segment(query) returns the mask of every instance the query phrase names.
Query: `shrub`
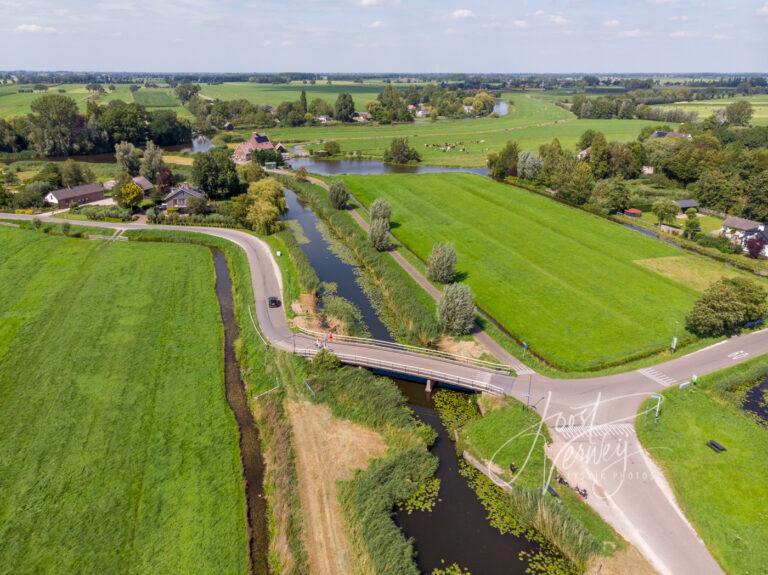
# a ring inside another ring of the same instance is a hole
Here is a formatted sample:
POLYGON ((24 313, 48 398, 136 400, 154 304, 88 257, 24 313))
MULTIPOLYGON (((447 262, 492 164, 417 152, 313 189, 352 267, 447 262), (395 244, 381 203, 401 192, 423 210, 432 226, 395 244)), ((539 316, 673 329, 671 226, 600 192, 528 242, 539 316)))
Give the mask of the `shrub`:
POLYGON ((451 244, 445 243, 441 243, 433 246, 432 250, 427 262, 428 272, 428 276, 430 280, 446 284, 453 282, 456 274, 455 267, 457 256, 455 250, 451 244))
POLYGON ((63 234, 67 236, 70 234, 71 230, 71 224, 68 222, 64 222, 61 227, 61 230, 63 234))
POLYGON ((391 209, 389 205, 384 199, 378 198, 371 203, 370 210, 370 216, 371 220, 382 219, 389 221, 391 218, 391 209))
POLYGON ((314 374, 322 374, 326 372, 335 370, 340 367, 340 362, 337 356, 328 350, 326 349, 321 349, 314 357, 311 362, 312 370, 314 374))
POLYGON ((36 217, 32 219, 32 226, 33 226, 35 230, 39 230, 42 224, 41 220, 38 218, 36 217))
POLYGON ((344 184, 339 181, 335 181, 330 185, 329 194, 329 198, 334 207, 339 210, 345 208, 350 198, 350 193, 344 184))
POLYGON ((389 221, 382 218, 378 218, 373 220, 370 226, 369 233, 369 240, 371 244, 376 250, 381 252, 389 250, 391 247, 391 243, 389 239, 389 221))
POLYGON ((337 141, 332 140, 328 141, 324 144, 324 151, 330 156, 334 156, 340 154, 341 148, 337 141))
POLYGON ((744 278, 733 278, 721 280, 711 285, 702 295, 686 318, 686 326, 688 330, 695 334, 703 337, 723 335, 733 333, 746 323, 762 319, 768 310, 766 303, 766 293, 761 286, 752 280, 744 278))
POLYGON ((384 154, 384 163, 405 164, 413 163, 421 161, 421 156, 415 149, 409 146, 407 138, 393 138, 389 147, 384 154))
POLYGON ((738 254, 742 251, 740 247, 732 243, 724 236, 713 236, 703 235, 696 238, 696 243, 704 247, 714 248, 723 253, 730 254, 738 254))
POLYGON ((447 333, 453 335, 463 335, 469 333, 474 325, 475 311, 473 296, 471 290, 468 285, 455 283, 446 286, 444 290, 438 306, 438 321, 442 329, 447 333))

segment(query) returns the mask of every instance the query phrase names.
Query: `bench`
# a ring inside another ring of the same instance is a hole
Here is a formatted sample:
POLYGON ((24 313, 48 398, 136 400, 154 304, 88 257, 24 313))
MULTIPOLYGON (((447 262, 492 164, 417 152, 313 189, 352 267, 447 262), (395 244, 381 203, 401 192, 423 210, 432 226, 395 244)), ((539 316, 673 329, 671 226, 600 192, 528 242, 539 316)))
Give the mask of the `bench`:
POLYGON ((707 443, 708 446, 714 451, 719 453, 722 452, 726 451, 726 448, 715 440, 710 439, 707 443))

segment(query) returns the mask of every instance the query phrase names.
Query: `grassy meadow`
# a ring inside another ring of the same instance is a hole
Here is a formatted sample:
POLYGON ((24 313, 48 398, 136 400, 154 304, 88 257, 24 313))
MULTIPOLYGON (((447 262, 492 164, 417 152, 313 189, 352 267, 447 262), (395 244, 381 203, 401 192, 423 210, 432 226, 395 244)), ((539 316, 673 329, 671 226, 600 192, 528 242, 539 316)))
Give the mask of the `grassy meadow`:
POLYGON ((354 196, 367 206, 378 196, 389 201, 393 212, 394 236, 425 262, 435 242, 453 242, 458 255, 458 270, 464 281, 473 289, 478 305, 549 363, 566 371, 591 371, 666 348, 685 316, 707 282, 738 272, 584 212, 558 203, 542 196, 471 174, 412 174, 378 176, 346 176, 342 178, 354 196), (690 283, 692 277, 698 282, 694 288, 690 283))
POLYGON ((504 99, 514 101, 509 113, 503 117, 432 121, 426 120, 410 124, 388 125, 336 125, 313 127, 281 128, 265 130, 272 140, 292 143, 337 140, 344 154, 357 153, 380 159, 394 137, 407 137, 411 146, 418 150, 425 164, 467 167, 485 166, 488 153, 499 150, 509 140, 517 140, 522 149, 534 151, 557 136, 564 147, 573 148, 583 132, 590 129, 603 131, 609 140, 629 141, 636 138, 642 127, 653 123, 639 120, 578 120, 569 112, 549 102, 520 93, 504 94, 504 99), (446 144, 454 145, 450 151, 442 151, 446 144))
MULTIPOLYGON (((31 105, 33 101, 46 94, 61 94, 71 98, 78 104, 78 109, 82 112, 86 111, 87 102, 92 98, 92 94, 85 88, 85 84, 61 84, 49 86, 48 92, 19 93, 19 88, 31 88, 31 85, 0 85, 0 117, 4 118, 25 115, 31 112, 31 105)), ((130 103, 135 102, 145 106, 148 110, 165 109, 171 109, 181 116, 191 118, 191 114, 183 107, 171 88, 142 88, 132 95, 128 84, 116 84, 116 91, 107 90, 105 94, 97 99, 100 103, 107 103, 114 100, 120 100, 130 103)))
POLYGON ((293 82, 289 84, 263 84, 243 82, 233 82, 202 86, 201 94, 206 97, 225 100, 245 99, 254 104, 276 106, 285 101, 299 101, 301 91, 305 89, 308 102, 321 97, 333 106, 338 95, 345 92, 352 94, 357 109, 363 111, 367 103, 375 99, 385 87, 385 83, 366 83, 338 82, 328 85, 319 80, 315 85, 293 82))
MULTIPOLYGON (((768 562, 768 547, 764 544, 768 536, 768 491, 765 487, 765 465, 768 458, 768 428, 756 422, 725 397, 721 390, 729 391, 732 384, 752 385, 762 380, 768 372, 768 358, 761 356, 753 361, 701 378, 697 386, 683 390, 673 387, 664 392, 660 422, 655 424, 652 415, 638 417, 637 427, 639 437, 644 446, 663 470, 675 493, 677 500, 715 558, 727 573, 746 575, 763 573, 768 562), (714 438, 728 449, 722 453, 715 453, 705 442, 714 438)), ((655 402, 650 399, 643 409, 652 410, 655 402)))
POLYGON ((669 105, 659 105, 665 109, 681 109, 687 112, 694 112, 698 113, 699 120, 703 120, 714 113, 716 110, 721 109, 739 100, 745 100, 750 102, 753 106, 754 114, 751 123, 754 125, 768 125, 768 95, 763 94, 751 96, 713 100, 694 101, 686 102, 680 102, 669 105))
POLYGON ((236 426, 225 400, 223 381, 223 337, 217 302, 213 290, 213 269, 209 250, 197 246, 98 242, 49 236, 29 231, 0 228, 0 301, 0 558, 0 573, 156 573, 187 572, 248 573, 244 496, 236 426))

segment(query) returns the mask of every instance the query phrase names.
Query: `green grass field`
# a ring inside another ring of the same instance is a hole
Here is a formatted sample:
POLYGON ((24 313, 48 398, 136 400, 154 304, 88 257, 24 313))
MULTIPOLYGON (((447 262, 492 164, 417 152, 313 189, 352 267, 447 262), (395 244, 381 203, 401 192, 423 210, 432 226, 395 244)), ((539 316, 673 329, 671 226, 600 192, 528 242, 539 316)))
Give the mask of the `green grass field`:
POLYGON ((718 278, 733 271, 711 262, 582 211, 559 204, 542 196, 470 174, 422 174, 418 175, 348 176, 343 178, 352 193, 367 206, 377 197, 385 198, 392 206, 395 237, 426 262, 433 244, 443 241, 454 242, 458 255, 458 269, 475 293, 477 303, 519 339, 527 341, 533 351, 555 366, 571 372, 596 369, 665 348, 699 294, 687 283, 689 276, 718 278), (647 264, 655 258, 675 258, 657 270, 647 264))
POLYGON ((293 142, 315 142, 323 140, 338 140, 344 153, 359 152, 366 156, 381 158, 393 137, 407 137, 411 145, 418 150, 425 164, 468 167, 484 166, 489 152, 500 150, 509 139, 518 141, 522 149, 537 151, 539 146, 557 137, 565 147, 573 148, 583 132, 590 129, 603 131, 609 140, 629 141, 635 139, 642 127, 652 123, 638 120, 578 120, 569 112, 549 102, 519 93, 503 95, 505 100, 513 99, 514 105, 507 116, 496 118, 488 118, 430 121, 387 126, 373 125, 335 125, 316 127, 283 128, 266 130, 272 141, 293 142), (441 151, 445 144, 455 144, 451 151, 441 151))
POLYGON ((717 109, 720 109, 739 100, 747 100, 753 105, 754 114, 751 123, 754 125, 768 125, 768 95, 763 94, 761 95, 750 96, 735 98, 729 98, 717 100, 707 100, 699 101, 681 102, 670 105, 659 105, 665 109, 675 108, 690 112, 697 112, 699 120, 703 120, 714 113, 717 109))
MULTIPOLYGON (((4 118, 25 115, 31 112, 31 105, 33 101, 46 94, 60 94, 59 90, 65 90, 61 94, 71 98, 77 103, 79 111, 84 112, 91 94, 87 91, 84 84, 63 84, 50 86, 48 92, 18 93, 19 88, 30 88, 30 85, 10 85, 0 86, 0 117, 4 118)), ((101 103, 107 103, 114 100, 121 100, 129 103, 135 101, 145 106, 150 110, 163 109, 174 109, 180 117, 192 118, 191 114, 181 106, 169 88, 149 89, 141 89, 132 95, 128 84, 116 84, 116 91, 108 91, 97 100, 101 103)))
MULTIPOLYGON (((768 459, 768 429, 752 420, 718 393, 715 388, 726 378, 741 378, 746 383, 751 383, 751 371, 767 364, 766 356, 762 356, 751 362, 702 378, 697 387, 684 390, 673 388, 665 391, 660 423, 655 425, 652 417, 639 416, 637 426, 640 440, 665 473, 683 510, 726 573, 746 575, 764 573, 768 560, 768 491, 765 487, 766 463, 768 459), (705 443, 710 439, 715 439, 727 448, 727 452, 715 453, 705 443)), ((652 409, 650 402, 644 409, 652 409)))
POLYGON ((0 317, 0 558, 0 573, 169 573, 173 572, 248 573, 243 491, 236 425, 224 398, 221 322, 214 292, 212 262, 208 250, 198 246, 98 242, 46 236, 40 233, 0 228, 0 317))
POLYGON ((322 98, 333 106, 338 95, 344 92, 352 94, 357 110, 364 111, 367 103, 375 99, 386 85, 382 83, 373 83, 357 84, 349 82, 334 82, 331 86, 320 82, 314 85, 295 82, 288 84, 264 84, 240 82, 234 82, 215 85, 202 85, 201 94, 208 97, 225 100, 245 99, 254 104, 276 106, 285 101, 298 101, 301 91, 305 89, 308 102, 316 98, 322 98))

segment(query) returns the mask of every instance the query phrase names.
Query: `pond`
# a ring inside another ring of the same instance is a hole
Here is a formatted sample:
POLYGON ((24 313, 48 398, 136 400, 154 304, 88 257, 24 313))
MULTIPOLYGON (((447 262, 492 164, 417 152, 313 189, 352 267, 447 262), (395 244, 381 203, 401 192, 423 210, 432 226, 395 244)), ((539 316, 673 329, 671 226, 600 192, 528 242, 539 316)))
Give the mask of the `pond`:
POLYGON ((364 175, 385 174, 439 173, 449 173, 453 172, 470 173, 486 176, 489 170, 485 167, 475 168, 448 167, 440 166, 414 165, 400 165, 386 164, 380 160, 348 159, 335 160, 315 158, 311 156, 293 157, 289 163, 292 169, 303 168, 312 173, 330 176, 344 174, 364 175))
POLYGON ((756 416, 764 425, 768 425, 768 379, 748 390, 741 407, 746 411, 756 416))

